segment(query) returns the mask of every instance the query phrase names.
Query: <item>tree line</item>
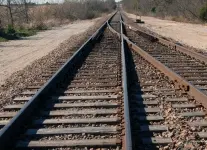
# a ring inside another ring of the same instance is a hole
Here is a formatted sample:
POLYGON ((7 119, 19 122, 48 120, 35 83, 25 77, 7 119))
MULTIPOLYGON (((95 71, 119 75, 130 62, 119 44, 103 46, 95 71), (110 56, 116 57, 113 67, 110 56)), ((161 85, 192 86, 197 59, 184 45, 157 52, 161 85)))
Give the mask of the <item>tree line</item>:
POLYGON ((58 23, 60 24, 69 21, 80 19, 91 19, 99 16, 103 13, 107 13, 113 11, 116 7, 115 0, 66 0, 62 3, 55 3, 56 1, 54 0, 54 3, 37 4, 30 0, 0 0, 0 37, 4 35, 1 34, 9 33, 14 34, 15 30, 18 31, 21 29, 32 29, 36 30, 47 29, 48 27, 56 25, 58 23))
POLYGON ((181 20, 183 19, 187 21, 193 21, 198 20, 207 21, 207 1, 205 0, 123 0, 123 5, 126 10, 134 13, 138 13, 142 15, 151 15, 161 17, 171 17, 175 20, 181 20))

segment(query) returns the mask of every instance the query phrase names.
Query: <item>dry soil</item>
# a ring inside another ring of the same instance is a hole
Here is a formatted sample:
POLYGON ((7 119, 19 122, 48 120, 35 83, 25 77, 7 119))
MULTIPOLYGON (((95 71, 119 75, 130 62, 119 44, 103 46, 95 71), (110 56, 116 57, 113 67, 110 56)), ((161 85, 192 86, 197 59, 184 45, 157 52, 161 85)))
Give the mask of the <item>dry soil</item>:
POLYGON ((93 19, 95 20, 77 21, 75 22, 61 27, 57 27, 47 31, 41 32, 40 32, 36 35, 20 40, 17 40, 5 42, 0 42, 0 85, 2 85, 7 78, 13 73, 22 69, 29 65, 36 60, 46 55, 50 52, 54 50, 59 44, 63 42, 67 39, 74 35, 76 35, 82 33, 88 29, 89 27, 93 26, 97 19, 93 19))

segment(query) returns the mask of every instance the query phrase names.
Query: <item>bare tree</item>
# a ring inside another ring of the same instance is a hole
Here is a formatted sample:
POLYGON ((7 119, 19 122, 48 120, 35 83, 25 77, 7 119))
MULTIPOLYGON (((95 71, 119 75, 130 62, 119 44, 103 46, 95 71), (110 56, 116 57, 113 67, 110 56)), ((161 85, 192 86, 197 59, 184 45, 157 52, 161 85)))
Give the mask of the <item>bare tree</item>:
POLYGON ((14 22, 13 15, 12 11, 11 0, 7 0, 7 6, 9 13, 11 23, 12 27, 14 26, 14 22))
POLYGON ((10 24, 13 26, 14 26, 14 22, 13 15, 12 11, 11 0, 8 0, 4 1, 6 0, 1 0, 0 3, 1 8, 2 7, 6 7, 7 8, 10 20, 10 24))
POLYGON ((27 0, 23 0, 24 7, 25 17, 27 24, 29 22, 28 9, 28 4, 27 0))

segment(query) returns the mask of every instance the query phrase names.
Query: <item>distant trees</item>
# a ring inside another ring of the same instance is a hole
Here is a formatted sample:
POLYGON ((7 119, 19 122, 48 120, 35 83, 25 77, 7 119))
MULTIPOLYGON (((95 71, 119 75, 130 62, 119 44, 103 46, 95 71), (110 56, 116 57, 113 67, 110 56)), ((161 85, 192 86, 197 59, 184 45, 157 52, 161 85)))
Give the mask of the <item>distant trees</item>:
POLYGON ((0 0, 0 37, 4 36, 8 33, 12 35, 12 37, 17 35, 26 35, 25 32, 29 32, 28 35, 33 34, 33 31, 44 30, 53 26, 59 25, 59 24, 73 20, 82 19, 89 19, 100 16, 103 13, 107 13, 113 11, 116 7, 115 0, 66 0, 62 3, 58 3, 58 0, 54 0, 55 3, 49 3, 47 2, 43 4, 38 4, 34 3, 34 0, 0 0))
MULTIPOLYGON (((96 17, 100 15, 100 13, 106 13, 111 11, 115 9, 116 7, 116 5, 115 0, 65 0, 64 4, 61 7, 62 11, 61 12, 63 16, 61 17, 64 17, 74 19, 90 19, 96 17)), ((56 14, 58 13, 56 10, 56 14)))
POLYGON ((205 12, 204 14, 206 8, 207 2, 206 0, 123 0, 123 4, 125 9, 128 11, 136 11, 133 6, 135 2, 138 2, 139 6, 139 13, 141 13, 145 15, 149 15, 152 14, 156 16, 162 17, 169 16, 175 18, 173 19, 180 18, 184 18, 188 20, 196 20, 200 19, 205 18, 205 12))
POLYGON ((116 5, 115 0, 66 0, 63 4, 61 3, 47 3, 43 5, 34 5, 36 4, 30 1, 32 0, 0 0, 0 26, 9 25, 13 27, 16 25, 20 25, 32 22, 39 18, 42 18, 42 20, 45 20, 53 18, 54 19, 89 19, 97 16, 101 13, 107 12, 111 11, 116 8, 116 5))
POLYGON ((28 6, 29 0, 0 0, 0 9, 2 13, 5 10, 7 12, 7 16, 4 16, 8 18, 8 24, 10 24, 13 28, 15 20, 20 19, 21 19, 21 22, 23 18, 24 20, 24 21, 28 22, 29 21, 28 10, 28 6))

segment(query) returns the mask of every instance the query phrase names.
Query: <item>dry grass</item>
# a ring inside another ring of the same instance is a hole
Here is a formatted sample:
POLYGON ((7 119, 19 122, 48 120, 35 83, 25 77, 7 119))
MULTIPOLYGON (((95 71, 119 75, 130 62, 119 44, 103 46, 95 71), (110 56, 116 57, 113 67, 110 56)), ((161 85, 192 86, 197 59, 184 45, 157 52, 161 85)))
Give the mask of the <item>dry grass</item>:
MULTIPOLYGON (((112 11, 115 7, 115 3, 110 3, 114 1, 108 0, 104 1, 98 0, 86 0, 84 1, 68 1, 61 4, 38 5, 28 5, 28 9, 25 9, 24 5, 12 5, 12 8, 13 12, 17 10, 19 10, 17 12, 13 13, 13 20, 14 24, 12 26, 16 31, 23 30, 25 31, 30 30, 38 31, 41 30, 45 30, 52 27, 57 26, 68 23, 75 20, 79 20, 90 19, 94 18, 99 17, 104 13, 108 13, 112 11), (26 14, 24 13, 27 12, 28 16, 28 18, 26 14), (27 10, 29 11, 24 11, 27 10)), ((0 31, 0 37, 6 34, 7 33, 3 30, 7 30, 8 26, 12 24, 11 18, 8 12, 8 9, 4 7, 0 7, 0 30, 1 28, 5 29, 0 31)))
POLYGON ((206 20, 207 22, 207 1, 205 0, 123 0, 123 6, 126 11, 132 13, 136 14, 137 12, 142 15, 147 16, 151 16, 160 18, 165 19, 182 22, 200 23, 204 23, 202 22, 205 21, 205 17, 206 15, 206 20), (203 13, 202 16, 204 17, 201 17, 201 9, 203 9, 203 13))

